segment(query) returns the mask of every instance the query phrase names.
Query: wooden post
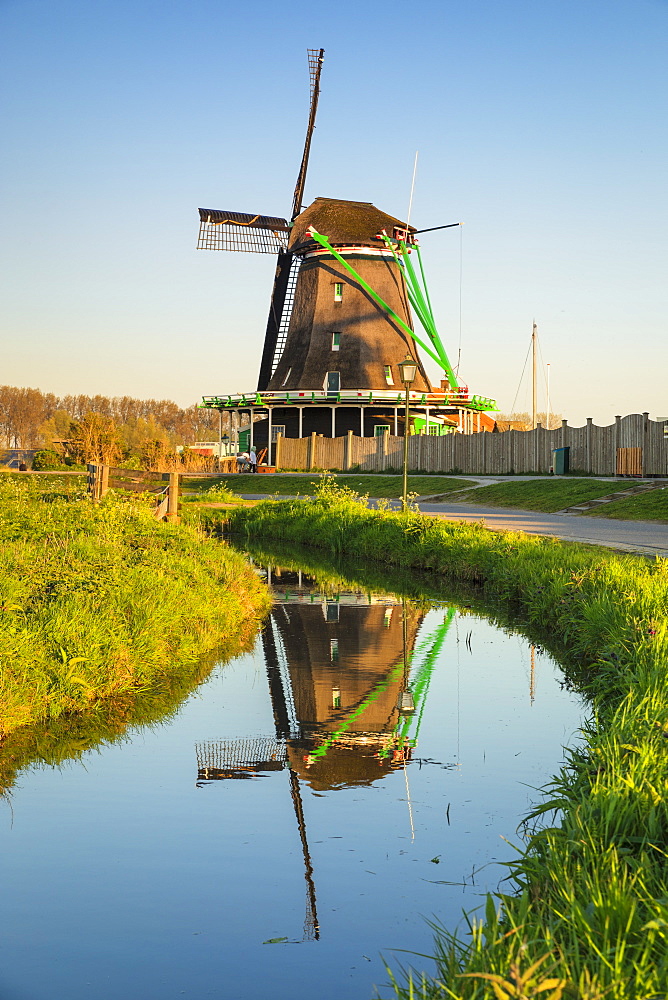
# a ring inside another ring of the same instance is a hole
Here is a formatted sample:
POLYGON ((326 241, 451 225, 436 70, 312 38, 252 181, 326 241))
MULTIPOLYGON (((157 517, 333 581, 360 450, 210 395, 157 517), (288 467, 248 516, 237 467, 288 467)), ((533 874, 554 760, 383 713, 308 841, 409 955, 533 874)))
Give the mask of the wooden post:
POLYGON ((97 474, 98 466, 92 463, 87 465, 88 478, 87 479, 87 491, 89 496, 94 500, 98 499, 97 490, 97 474))
POLYGON ((588 473, 592 473, 593 469, 592 442, 593 418, 589 416, 586 420, 586 450, 585 469, 588 473))
POLYGON ((99 467, 99 498, 104 497, 109 488, 109 473, 110 469, 108 465, 103 465, 99 467))
POLYGON ((316 432, 312 432, 310 440, 310 445, 308 455, 308 471, 310 471, 315 467, 316 444, 317 436, 316 432))
POLYGON ((283 435, 279 433, 277 436, 276 445, 275 461, 274 464, 277 471, 279 470, 281 463, 281 456, 283 435))
POLYGON ((170 524, 179 524, 178 510, 179 488, 179 474, 175 472, 169 472, 168 499, 168 504, 166 518, 170 524))
POLYGON ((353 430, 348 430, 346 439, 345 440, 344 463, 344 468, 347 472, 351 467, 352 463, 353 443, 353 430))

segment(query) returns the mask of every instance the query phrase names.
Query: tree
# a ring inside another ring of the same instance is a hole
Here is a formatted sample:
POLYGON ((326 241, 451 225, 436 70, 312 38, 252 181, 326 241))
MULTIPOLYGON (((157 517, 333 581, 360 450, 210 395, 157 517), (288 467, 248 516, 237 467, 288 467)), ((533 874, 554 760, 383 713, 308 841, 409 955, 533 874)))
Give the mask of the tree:
POLYGON ((110 465, 116 464, 122 458, 122 449, 119 431, 113 419, 94 412, 89 412, 81 420, 72 422, 69 435, 69 448, 76 460, 84 464, 92 463, 110 465))

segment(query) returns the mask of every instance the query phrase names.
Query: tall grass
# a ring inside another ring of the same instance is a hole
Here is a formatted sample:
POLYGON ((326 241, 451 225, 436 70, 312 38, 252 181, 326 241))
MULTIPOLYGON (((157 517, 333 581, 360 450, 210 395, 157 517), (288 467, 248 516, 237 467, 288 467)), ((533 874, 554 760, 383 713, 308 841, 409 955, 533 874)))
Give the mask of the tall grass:
POLYGON ((448 578, 478 584, 486 594, 521 612, 527 621, 558 636, 578 664, 578 682, 593 704, 595 722, 585 729, 586 738, 545 791, 544 799, 525 823, 525 845, 510 869, 512 891, 489 897, 483 914, 468 917, 468 933, 457 935, 443 928, 435 928, 436 977, 400 969, 393 977, 392 993, 399 998, 472 1000, 532 997, 631 1000, 667 996, 668 968, 668 563, 517 533, 495 533, 475 524, 455 524, 426 518, 414 511, 404 514, 370 510, 357 498, 325 483, 313 500, 272 502, 230 514, 231 526, 253 538, 284 538, 369 560, 425 569, 448 578))
POLYGON ((191 668, 203 653, 224 643, 241 644, 269 603, 264 589, 242 557, 207 539, 193 526, 174 527, 156 522, 141 495, 109 496, 96 505, 76 491, 45 492, 43 482, 0 475, 0 739, 20 726, 89 709, 104 699, 143 694, 169 683, 170 676, 191 668))

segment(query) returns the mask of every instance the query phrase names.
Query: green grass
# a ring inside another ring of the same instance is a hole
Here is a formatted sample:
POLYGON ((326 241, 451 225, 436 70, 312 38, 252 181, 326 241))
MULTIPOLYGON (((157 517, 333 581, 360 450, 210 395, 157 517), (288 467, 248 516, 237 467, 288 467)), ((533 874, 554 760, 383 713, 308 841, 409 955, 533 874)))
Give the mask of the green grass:
POLYGON ((455 502, 472 503, 483 505, 550 512, 558 511, 577 503, 609 494, 624 488, 624 484, 619 484, 592 479, 573 479, 547 478, 547 479, 504 482, 479 488, 458 495, 455 502))
POLYGON ((593 516, 629 520, 668 522, 668 487, 663 487, 637 496, 615 501, 583 513, 589 516, 593 516))
POLYGON ((0 486, 0 741, 18 727, 94 708, 102 700, 141 696, 171 683, 173 675, 183 671, 192 676, 201 654, 226 642, 238 646, 251 633, 268 604, 267 593, 241 557, 207 538, 192 525, 176 527, 155 521, 145 495, 112 494, 96 505, 77 490, 72 477, 65 477, 60 491, 50 477, 20 477, 1 475, 0 486))
POLYGON ((401 1000, 477 1000, 536 997, 557 1000, 634 1000, 665 996, 668 988, 668 578, 668 559, 654 561, 520 533, 493 533, 477 524, 450 523, 411 513, 370 510, 353 495, 326 485, 315 498, 276 502, 229 513, 232 527, 254 539, 277 538, 318 547, 333 554, 354 553, 362 560, 424 569, 439 577, 478 585, 486 595, 516 611, 531 625, 557 637, 569 650, 573 678, 592 703, 595 721, 584 729, 584 740, 546 790, 544 800, 526 820, 524 845, 510 869, 513 889, 490 897, 462 936, 437 927, 434 945, 436 977, 398 970, 391 993, 401 1000))
MULTIPOLYGON (((214 483, 220 483, 236 494, 258 494, 290 496, 312 494, 322 478, 321 473, 306 473, 302 475, 260 474, 235 474, 208 479, 184 478, 183 489, 204 492, 214 483)), ((361 494, 365 494, 375 498, 400 498, 402 490, 402 475, 339 475, 327 473, 333 479, 361 494)), ((467 488, 472 485, 471 480, 433 475, 408 475, 408 492, 420 495, 429 495, 467 488)))

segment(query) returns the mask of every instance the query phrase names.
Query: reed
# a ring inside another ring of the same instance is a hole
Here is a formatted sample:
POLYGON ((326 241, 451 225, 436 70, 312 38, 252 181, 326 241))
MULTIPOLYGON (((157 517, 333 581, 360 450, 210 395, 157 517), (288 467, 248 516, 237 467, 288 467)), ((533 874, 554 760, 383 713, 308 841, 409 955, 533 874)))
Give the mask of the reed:
POLYGON ((110 495, 96 504, 67 484, 58 492, 48 492, 42 481, 0 475, 0 740, 21 726, 92 709, 104 700, 144 694, 171 683, 170 677, 181 672, 192 673, 192 667, 206 651, 225 643, 231 646, 242 644, 270 603, 264 589, 242 557, 207 538, 193 526, 175 527, 154 521, 149 503, 140 494, 110 495))
POLYGON ((525 844, 510 868, 512 890, 488 897, 483 914, 467 916, 463 933, 435 927, 436 977, 406 968, 390 974, 392 994, 401 1000, 482 1000, 486 998, 576 998, 582 1000, 665 998, 668 985, 668 636, 668 560, 643 558, 519 533, 492 533, 479 524, 453 524, 425 517, 412 510, 406 514, 368 510, 363 499, 324 480, 313 499, 268 502, 230 515, 230 526, 252 538, 280 538, 380 562, 425 569, 441 577, 477 584, 485 594, 520 612, 526 621, 559 637, 575 666, 578 684, 591 701, 594 721, 585 727, 583 744, 568 754, 567 764, 544 790, 544 797, 524 822, 525 844))

